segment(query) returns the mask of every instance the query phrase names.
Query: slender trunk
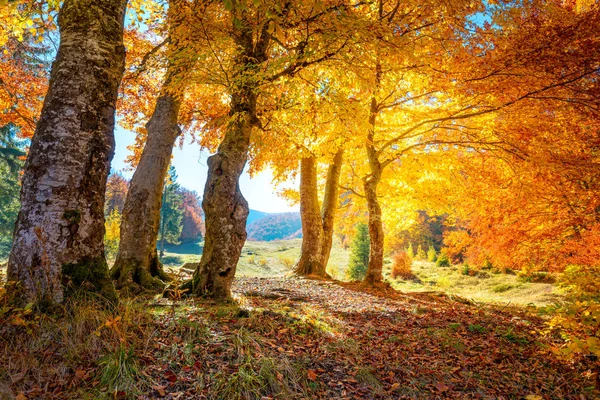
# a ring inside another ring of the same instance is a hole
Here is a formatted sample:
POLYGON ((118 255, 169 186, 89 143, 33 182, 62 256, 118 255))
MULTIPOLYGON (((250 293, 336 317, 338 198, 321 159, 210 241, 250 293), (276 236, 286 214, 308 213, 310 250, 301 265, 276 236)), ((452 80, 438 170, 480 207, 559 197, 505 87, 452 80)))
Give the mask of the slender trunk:
MULTIPOLYGON (((162 88, 152 116, 146 126, 147 138, 142 154, 131 181, 123 210, 120 232, 119 250, 111 274, 118 288, 134 293, 144 290, 160 290, 170 278, 164 271, 157 254, 157 242, 161 219, 160 212, 163 199, 164 181, 167 174, 175 142, 181 131, 178 125, 178 115, 185 84, 180 83, 185 81, 189 67, 172 61, 169 65, 162 88), (173 89, 173 84, 177 89, 173 89)), ((174 59, 181 49, 174 43, 174 59)), ((161 258, 163 253, 164 243, 161 248, 161 258)))
POLYGON ((321 250, 324 233, 320 211, 318 195, 317 170, 317 161, 315 156, 301 158, 300 189, 300 201, 302 229, 302 239, 301 256, 295 268, 297 274, 306 276, 313 275, 322 277, 326 276, 325 267, 321 259, 321 250))
POLYGON ((366 180, 364 187, 369 216, 368 227, 369 227, 370 247, 368 266, 364 282, 370 285, 373 285, 382 281, 382 275, 384 248, 384 236, 381 215, 381 210, 377 194, 377 186, 379 182, 380 176, 372 176, 366 180))
MULTIPOLYGON (((164 249, 165 227, 165 216, 164 209, 160 217, 160 249, 159 258, 161 261, 164 255, 164 249)), ((161 210, 162 210, 162 204, 164 204, 166 200, 166 183, 163 187, 161 210)))
POLYGON ((320 254, 320 262, 326 270, 332 246, 336 212, 338 207, 339 199, 339 182, 343 160, 344 149, 339 149, 329 167, 326 180, 325 190, 321 213, 323 230, 323 236, 320 254))
MULTIPOLYGON (((382 282, 382 275, 384 248, 384 236, 381 215, 381 209, 377 194, 377 188, 382 176, 382 166, 379 160, 379 155, 374 143, 375 129, 376 119, 378 111, 378 105, 374 96, 371 101, 369 121, 370 126, 366 144, 366 148, 370 170, 370 174, 364 181, 364 190, 368 208, 369 218, 368 224, 369 228, 370 244, 369 262, 364 282, 369 285, 373 285, 382 282)), ((379 85, 381 73, 381 67, 378 63, 377 68, 377 82, 379 85)))
POLYGON ((260 81, 260 65, 266 61, 269 37, 265 30, 255 42, 253 34, 253 23, 246 20, 246 11, 234 1, 232 15, 234 19, 232 37, 236 44, 238 53, 234 60, 234 74, 230 92, 230 103, 229 122, 223 139, 216 154, 208 158, 208 172, 202 204, 205 215, 205 223, 206 231, 202 257, 191 280, 181 286, 197 296, 207 296, 220 299, 229 299, 231 295, 230 288, 235 275, 237 264, 247 235, 245 227, 249 211, 248 205, 239 188, 239 179, 248 157, 251 131, 257 120, 257 94, 260 81))
POLYGON ((123 31, 126 0, 108 0, 100 2, 89 0, 65 0, 59 14, 61 38, 58 53, 53 65, 48 91, 26 163, 21 192, 21 208, 15 228, 13 245, 8 266, 8 280, 17 282, 8 289, 17 304, 32 302, 45 306, 61 303, 71 290, 81 289, 96 292, 110 301, 117 300, 104 255, 104 196, 110 165, 114 152, 114 136, 115 106, 119 84, 124 70, 125 50, 123 43, 123 31))

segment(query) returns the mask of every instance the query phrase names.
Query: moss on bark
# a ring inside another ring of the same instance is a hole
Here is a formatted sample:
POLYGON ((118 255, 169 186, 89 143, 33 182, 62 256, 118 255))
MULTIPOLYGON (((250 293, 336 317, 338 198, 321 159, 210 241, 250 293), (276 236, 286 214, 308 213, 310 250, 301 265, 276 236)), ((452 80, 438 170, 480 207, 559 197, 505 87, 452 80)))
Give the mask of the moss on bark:
POLYGON ((87 292, 93 293, 104 299, 109 303, 115 305, 118 301, 117 293, 108 273, 108 268, 106 260, 102 257, 91 259, 83 259, 80 263, 66 264, 62 266, 62 282, 66 295, 69 296, 83 289, 87 292))

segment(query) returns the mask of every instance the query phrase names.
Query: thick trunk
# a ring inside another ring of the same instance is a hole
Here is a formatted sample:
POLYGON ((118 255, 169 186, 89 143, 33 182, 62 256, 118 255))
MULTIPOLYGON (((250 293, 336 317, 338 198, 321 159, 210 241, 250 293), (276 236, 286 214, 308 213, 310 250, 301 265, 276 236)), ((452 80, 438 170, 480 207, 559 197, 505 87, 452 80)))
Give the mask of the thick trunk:
POLYGON ((332 246, 336 212, 338 207, 339 199, 339 182, 343 159, 343 149, 339 149, 328 169, 328 170, 321 214, 322 218, 323 236, 320 254, 320 259, 322 264, 326 269, 328 262, 332 246))
POLYGON ((153 114, 147 125, 147 140, 139 162, 131 181, 122 215, 119 250, 111 274, 116 283, 117 288, 124 289, 136 293, 143 289, 159 290, 164 287, 164 281, 169 279, 158 259, 156 245, 159 231, 161 206, 163 194, 164 181, 167 173, 174 143, 180 132, 177 120, 181 100, 174 96, 163 92, 159 97, 153 114))
POLYGON ((125 52, 123 44, 123 29, 126 0, 108 0, 101 2, 86 0, 65 0, 59 14, 61 39, 57 57, 53 64, 49 88, 31 145, 25 168, 21 193, 21 209, 16 224, 13 244, 8 267, 8 279, 18 283, 9 287, 15 301, 21 304, 32 302, 48 306, 63 302, 66 292, 80 288, 98 293, 111 301, 116 301, 116 293, 109 277, 104 252, 104 196, 111 160, 114 153, 114 136, 115 106, 119 84, 124 70, 125 52))
POLYGON ((230 104, 229 122, 223 139, 216 154, 208 158, 208 172, 202 205, 205 215, 206 232, 202 257, 191 280, 185 283, 181 288, 188 289, 193 295, 211 297, 219 299, 229 299, 231 295, 230 288, 235 275, 237 264, 247 235, 245 228, 249 210, 248 205, 239 188, 239 179, 248 157, 251 131, 257 120, 257 98, 260 81, 260 65, 266 61, 269 38, 265 31, 255 42, 252 23, 247 20, 246 10, 236 2, 232 2, 233 31, 232 36, 236 44, 238 53, 234 60, 234 71, 230 92, 230 104))
POLYGON ((301 158, 300 189, 300 201, 302 229, 302 239, 301 256, 295 268, 297 274, 306 276, 311 275, 326 277, 325 267, 321 259, 321 250, 324 233, 320 211, 318 195, 317 168, 316 156, 301 158))
POLYGON ((252 105, 251 110, 255 109, 255 96, 250 94, 251 98, 244 96, 232 96, 232 121, 228 127, 224 139, 215 155, 208 158, 208 174, 202 204, 205 215, 206 232, 202 257, 191 281, 184 285, 195 295, 226 299, 231 297, 230 288, 236 271, 236 267, 246 238, 246 222, 249 212, 248 204, 239 189, 239 178, 247 160, 251 128, 251 113, 245 110, 247 105, 252 105), (246 105, 246 100, 251 102, 246 105))

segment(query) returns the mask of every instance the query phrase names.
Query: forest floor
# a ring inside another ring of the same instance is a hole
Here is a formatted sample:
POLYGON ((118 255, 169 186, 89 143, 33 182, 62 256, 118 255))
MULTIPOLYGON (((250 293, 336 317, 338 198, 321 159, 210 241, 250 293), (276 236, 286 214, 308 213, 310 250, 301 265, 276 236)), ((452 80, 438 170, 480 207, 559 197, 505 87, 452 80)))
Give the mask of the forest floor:
MULTIPOLYGON (((464 266, 437 267, 435 263, 422 260, 414 260, 412 265, 413 279, 394 279, 390 277, 392 262, 391 257, 385 257, 384 278, 388 280, 395 289, 405 292, 439 292, 464 297, 474 301, 501 304, 546 306, 563 300, 563 294, 557 285, 546 282, 533 282, 515 274, 495 273, 491 270, 473 271, 465 275, 464 266)), ((237 268, 236 277, 284 277, 290 275, 300 254, 301 239, 267 241, 247 241, 244 247, 237 268)), ((168 245, 163 260, 164 265, 177 271, 180 266, 188 262, 199 262, 203 242, 178 245, 168 245)), ((327 270, 333 278, 342 281, 348 280, 346 270, 349 263, 350 251, 343 248, 339 243, 334 242, 327 270)))
POLYGON ((598 362, 571 363, 557 359, 550 349, 561 344, 559 336, 545 333, 544 319, 525 308, 479 304, 438 293, 402 293, 389 288, 366 290, 357 284, 279 277, 275 278, 239 278, 234 283, 235 303, 219 304, 205 300, 177 301, 153 298, 140 298, 123 302, 118 310, 110 313, 79 302, 57 317, 36 317, 26 312, 12 316, 0 315, 0 398, 34 399, 153 398, 176 399, 396 399, 400 398, 437 399, 600 399, 597 385, 598 362))

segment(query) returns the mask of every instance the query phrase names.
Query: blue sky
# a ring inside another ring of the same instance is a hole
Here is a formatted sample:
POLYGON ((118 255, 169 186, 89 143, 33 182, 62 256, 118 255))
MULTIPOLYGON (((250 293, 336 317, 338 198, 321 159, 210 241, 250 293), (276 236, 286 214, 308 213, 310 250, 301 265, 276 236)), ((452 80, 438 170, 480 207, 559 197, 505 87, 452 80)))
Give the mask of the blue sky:
MULTIPOLYGON (((251 209, 273 213, 278 212, 299 211, 298 205, 292 207, 283 199, 277 196, 275 187, 271 184, 272 178, 270 171, 265 171, 252 178, 245 171, 240 180, 241 191, 248 202, 251 209)), ((198 144, 189 144, 189 139, 182 148, 175 147, 173 154, 174 155, 172 163, 175 167, 178 175, 178 183, 184 187, 193 190, 202 195, 206 179, 207 171, 206 160, 210 154, 205 150, 201 151, 198 144)), ((121 173, 129 179, 133 171, 125 171, 127 165, 124 161, 130 151, 126 147, 134 143, 135 134, 118 126, 115 131, 116 149, 112 164, 112 170, 121 173)))

